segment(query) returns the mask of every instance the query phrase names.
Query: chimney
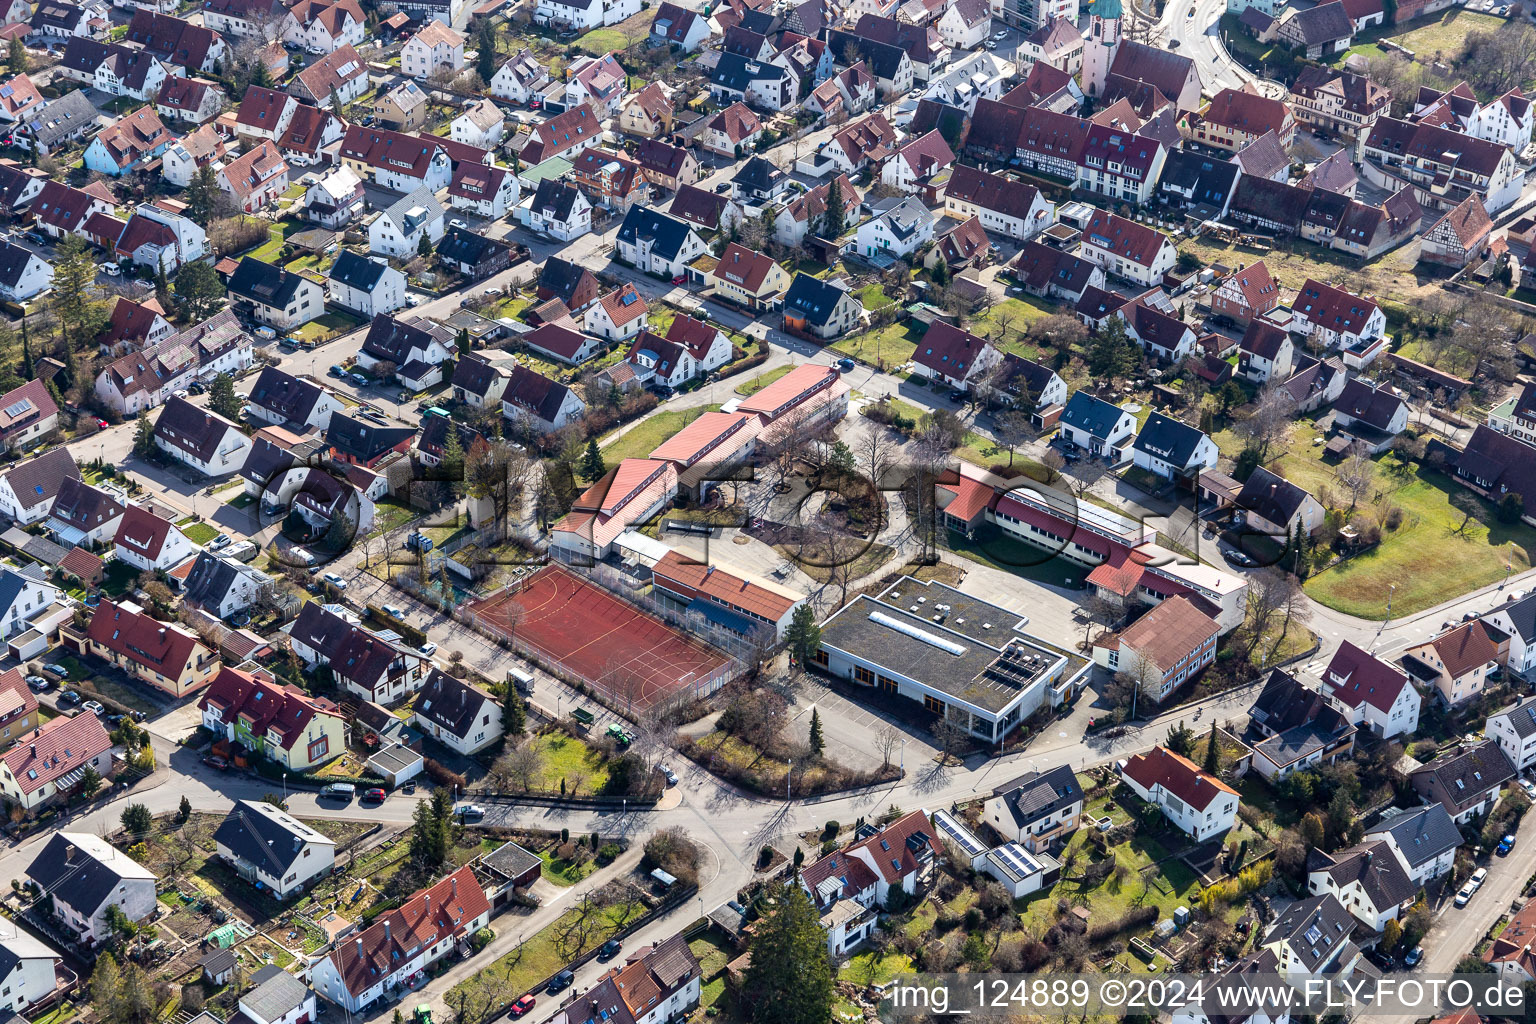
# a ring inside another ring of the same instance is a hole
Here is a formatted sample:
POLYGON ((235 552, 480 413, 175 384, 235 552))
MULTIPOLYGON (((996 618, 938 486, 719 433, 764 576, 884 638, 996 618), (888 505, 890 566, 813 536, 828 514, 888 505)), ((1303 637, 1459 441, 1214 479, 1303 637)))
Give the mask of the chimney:
POLYGON ((423 893, 424 907, 424 917, 430 917, 430 893, 423 893))
POLYGON ((32 743, 30 746, 30 756, 35 759, 37 755, 36 744, 32 743))
POLYGON ((72 842, 65 847, 65 859, 67 864, 73 862, 77 849, 72 842))
POLYGON ((391 926, 389 921, 385 919, 384 926, 384 936, 387 944, 391 938, 391 926))
POLYGON ((363 940, 360 936, 356 941, 357 956, 360 958, 363 956, 364 944, 363 940))
POLYGON ((454 899, 457 900, 457 883, 456 874, 450 877, 451 891, 454 899))

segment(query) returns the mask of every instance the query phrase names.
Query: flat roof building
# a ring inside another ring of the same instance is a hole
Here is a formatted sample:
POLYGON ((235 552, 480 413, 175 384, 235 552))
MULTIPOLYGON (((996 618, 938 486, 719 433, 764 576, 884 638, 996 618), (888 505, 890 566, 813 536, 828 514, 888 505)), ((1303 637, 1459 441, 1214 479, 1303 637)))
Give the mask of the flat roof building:
POLYGON ((877 597, 861 595, 832 616, 821 626, 821 645, 813 659, 822 670, 858 684, 911 699, 977 738, 994 744, 1040 708, 1059 705, 1086 677, 1089 661, 1025 633, 1028 618, 936 582, 902 577, 877 597))

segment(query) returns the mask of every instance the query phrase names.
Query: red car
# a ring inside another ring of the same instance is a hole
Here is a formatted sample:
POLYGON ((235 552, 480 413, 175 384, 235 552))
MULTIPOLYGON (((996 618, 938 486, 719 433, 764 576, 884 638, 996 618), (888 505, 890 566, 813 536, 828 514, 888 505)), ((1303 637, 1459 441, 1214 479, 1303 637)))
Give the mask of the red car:
POLYGON ((363 795, 363 800, 382 802, 386 799, 386 792, 381 788, 372 788, 365 791, 363 795))
POLYGON ((527 994, 515 1002, 510 1008, 509 1015, 514 1018, 520 1017, 532 1010, 536 1003, 536 997, 532 994, 527 994))
POLYGON ((227 770, 229 766, 228 762, 223 758, 215 755, 203 758, 204 763, 220 771, 227 770))
POLYGON ((686 276, 677 276, 672 279, 672 283, 675 285, 683 285, 686 281, 686 276))

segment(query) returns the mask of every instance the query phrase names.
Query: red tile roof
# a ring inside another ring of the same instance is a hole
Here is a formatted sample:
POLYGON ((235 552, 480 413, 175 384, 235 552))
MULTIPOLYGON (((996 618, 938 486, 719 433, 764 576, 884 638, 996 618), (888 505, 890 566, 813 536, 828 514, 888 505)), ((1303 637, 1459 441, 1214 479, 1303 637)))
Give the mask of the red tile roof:
POLYGON ((1204 810, 1218 794, 1238 795, 1236 791, 1189 760, 1159 745, 1148 753, 1134 756, 1126 762, 1123 773, 1147 791, 1158 785, 1193 808, 1204 810))
POLYGON ((201 645, 197 638, 177 625, 159 621, 144 613, 103 600, 96 609, 87 630, 87 636, 91 641, 173 681, 179 679, 201 645))
POLYGON ((412 950, 428 948, 446 940, 465 938, 469 924, 489 912, 489 903, 471 868, 467 865, 427 889, 418 891, 401 907, 383 915, 359 935, 340 942, 328 956, 350 993, 358 995, 377 984, 379 979, 391 974, 412 950))
POLYGON ((891 823, 873 836, 849 846, 846 850, 851 856, 863 850, 870 855, 887 883, 896 883, 919 868, 917 858, 907 842, 909 837, 920 836, 935 856, 942 856, 936 837, 936 831, 923 811, 916 810, 891 823))
POLYGON ((141 506, 129 505, 125 511, 114 539, 115 545, 131 551, 152 562, 157 561, 174 525, 169 521, 155 515, 141 506))
POLYGON ((741 609, 776 623, 796 605, 795 599, 759 584, 729 573, 714 566, 689 559, 675 551, 670 551, 654 565, 653 572, 666 588, 689 598, 702 595, 728 607, 741 609))
POLYGON ((18 786, 28 795, 76 770, 111 748, 111 740, 96 715, 80 714, 70 718, 54 718, 28 735, 23 735, 14 746, 0 756, 0 760, 14 777, 18 786))
POLYGON ((1383 712, 1389 712, 1405 685, 1411 685, 1406 674, 1377 658, 1346 640, 1335 653, 1323 675, 1323 683, 1335 697, 1348 707, 1358 707, 1364 702, 1383 712))
POLYGON ((302 735, 309 724, 318 714, 343 719, 340 709, 330 701, 308 695, 296 687, 279 685, 229 667, 222 667, 197 705, 202 710, 217 706, 226 724, 238 717, 252 736, 265 737, 270 729, 276 729, 279 734, 279 746, 288 751, 302 735))

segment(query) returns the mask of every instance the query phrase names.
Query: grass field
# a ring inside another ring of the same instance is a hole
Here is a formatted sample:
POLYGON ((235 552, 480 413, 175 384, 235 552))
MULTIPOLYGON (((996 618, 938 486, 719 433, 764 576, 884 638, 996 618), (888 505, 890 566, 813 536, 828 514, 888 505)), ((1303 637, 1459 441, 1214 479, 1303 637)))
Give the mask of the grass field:
POLYGON ((531 741, 541 755, 540 775, 533 787, 551 791, 559 791, 563 780, 571 796, 580 793, 592 794, 603 789, 609 778, 606 760, 602 754, 578 739, 557 731, 543 734, 531 741))
POLYGON ((297 329, 293 334, 302 339, 313 339, 317 340, 352 331, 363 325, 363 321, 359 318, 345 313, 330 311, 297 329))
POLYGON ((556 856, 553 848, 548 848, 539 852, 541 863, 541 874, 544 879, 557 886, 569 886, 577 883, 592 873, 597 867, 595 860, 575 861, 566 861, 556 856))
POLYGON ((1384 55, 1389 52, 1376 44, 1377 39, 1387 39, 1414 52, 1417 56, 1432 60, 1438 55, 1446 59, 1454 58, 1460 51, 1466 36, 1473 31, 1496 31, 1506 24, 1505 20, 1493 15, 1468 11, 1454 6, 1450 10, 1397 26, 1389 26, 1385 32, 1373 31, 1366 33, 1367 41, 1357 42, 1346 52, 1336 55, 1332 62, 1339 65, 1351 54, 1359 54, 1369 58, 1384 55))
POLYGON ((865 310, 873 310, 891 304, 894 300, 887 295, 879 284, 869 284, 853 293, 859 299, 865 310))
POLYGON ((658 446, 670 438, 707 411, 719 411, 720 405, 713 404, 689 409, 657 412, 641 421, 623 434, 608 442, 600 442, 605 464, 610 468, 615 467, 623 458, 645 458, 658 446))
POLYGON ((584 953, 600 946, 621 929, 627 921, 644 912, 642 906, 611 905, 584 914, 581 908, 575 907, 487 967, 450 990, 446 1000, 452 1006, 463 1005, 491 1010, 505 1007, 584 953))
POLYGON ((1005 326, 1008 332, 1021 333, 1031 324, 1063 310, 1061 306, 1053 306, 1035 298, 1027 296, 1023 298, 1008 298, 994 305, 980 316, 969 321, 966 328, 975 334, 990 336, 993 329, 998 326, 1005 326))
POLYGON ((183 533, 193 544, 204 545, 214 540, 218 532, 214 527, 206 523, 194 523, 182 528, 183 533))
POLYGON ((1295 292, 1309 277, 1325 281, 1342 270, 1358 276, 1366 293, 1405 302, 1439 287, 1432 277, 1419 278, 1414 272, 1418 246, 1411 244, 1394 249, 1362 266, 1354 256, 1326 249, 1300 239, 1289 240, 1266 252, 1257 248, 1226 243, 1210 236, 1181 241, 1178 248, 1181 253, 1193 253, 1205 265, 1220 264, 1234 270, 1261 258, 1283 289, 1295 292))
POLYGON ((872 365, 890 367, 904 363, 911 359, 922 336, 922 331, 916 329, 906 322, 900 322, 875 330, 862 332, 842 338, 832 344, 831 349, 872 365))
POLYGON ((749 379, 736 387, 735 392, 740 395, 745 396, 752 395, 785 376, 795 368, 791 365, 785 365, 767 371, 749 379))
MULTIPOLYGON (((1367 510, 1379 497, 1396 505, 1403 513, 1402 525, 1396 531, 1385 531, 1378 547, 1310 578, 1304 587, 1309 595, 1325 605, 1353 615, 1376 619, 1386 616, 1389 586, 1394 617, 1410 614, 1506 577, 1509 562, 1517 574, 1531 565, 1531 552, 1536 550, 1536 528, 1499 523, 1491 506, 1441 473, 1409 464, 1390 453, 1377 458, 1372 492, 1361 504, 1367 510)), ((1315 495, 1325 487, 1339 492, 1334 466, 1320 461, 1311 442, 1317 431, 1311 420, 1295 423, 1287 450, 1269 466, 1315 495)))

